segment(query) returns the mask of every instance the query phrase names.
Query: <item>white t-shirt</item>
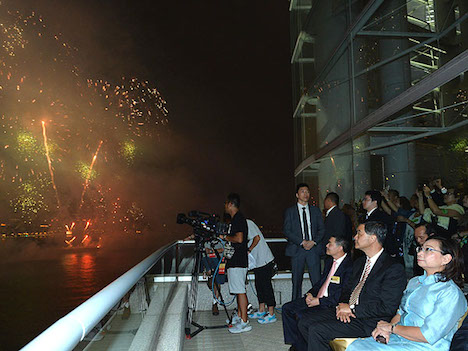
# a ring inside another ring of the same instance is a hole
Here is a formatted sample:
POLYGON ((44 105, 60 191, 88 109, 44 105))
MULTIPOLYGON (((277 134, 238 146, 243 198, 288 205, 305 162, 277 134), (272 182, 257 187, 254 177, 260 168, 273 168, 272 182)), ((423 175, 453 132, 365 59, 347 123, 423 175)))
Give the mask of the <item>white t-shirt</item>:
POLYGON ((257 235, 260 237, 260 241, 257 244, 253 249, 251 253, 255 261, 255 268, 262 267, 274 260, 274 256, 269 248, 267 243, 257 225, 251 220, 247 218, 248 232, 248 248, 252 244, 253 240, 257 235))

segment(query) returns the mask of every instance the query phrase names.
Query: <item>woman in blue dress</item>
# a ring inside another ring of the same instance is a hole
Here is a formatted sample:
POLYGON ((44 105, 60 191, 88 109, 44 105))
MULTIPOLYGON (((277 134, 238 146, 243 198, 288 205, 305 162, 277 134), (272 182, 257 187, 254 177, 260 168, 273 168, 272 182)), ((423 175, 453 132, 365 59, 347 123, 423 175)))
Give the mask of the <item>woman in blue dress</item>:
POLYGON ((422 276, 415 277, 410 280, 404 292, 398 312, 390 322, 380 321, 373 332, 371 337, 354 341, 346 350, 350 351, 377 350, 449 350, 451 341, 457 329, 458 322, 467 310, 467 302, 459 286, 463 286, 462 274, 463 270, 463 258, 459 247, 453 240, 441 237, 431 236, 418 250, 418 263, 425 271, 422 276))

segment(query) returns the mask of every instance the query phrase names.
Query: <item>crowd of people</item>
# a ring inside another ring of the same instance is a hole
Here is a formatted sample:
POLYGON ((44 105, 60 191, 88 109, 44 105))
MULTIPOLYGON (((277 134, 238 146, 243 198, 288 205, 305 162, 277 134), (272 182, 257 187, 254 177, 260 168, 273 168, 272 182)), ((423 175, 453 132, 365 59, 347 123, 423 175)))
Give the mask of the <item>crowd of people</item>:
POLYGON ((464 276, 463 253, 467 248, 466 241, 468 230, 465 211, 468 205, 468 195, 460 196, 453 189, 444 187, 439 178, 421 187, 409 200, 394 189, 370 190, 365 193, 362 202, 362 208, 356 210, 349 204, 339 210, 339 196, 335 193, 328 193, 324 200, 323 218, 317 215, 318 208, 309 204, 310 192, 308 184, 298 184, 296 191, 297 203, 285 212, 284 233, 288 240, 286 255, 291 256, 292 286, 292 301, 283 306, 283 327, 285 343, 291 345, 290 350, 330 350, 330 343, 336 338, 359 338, 348 346, 347 350, 435 350, 464 349, 466 343, 466 325, 459 330, 459 323, 467 310, 467 301, 462 291, 464 276), (317 278, 316 267, 310 267, 316 263, 326 244, 327 256, 321 277, 317 278), (301 286, 305 264, 308 269, 312 288, 303 296, 301 286), (337 252, 329 249, 333 247, 338 247, 337 252), (413 277, 407 282, 408 275, 413 277), (348 255, 353 257, 348 261, 348 255))
MULTIPOLYGON (((291 301, 282 306, 282 319, 285 343, 291 345, 289 350, 330 350, 330 342, 336 338, 360 338, 348 345, 348 350, 450 350, 463 349, 467 343, 466 337, 467 321, 459 330, 459 325, 467 311, 467 301, 462 291, 465 271, 463 256, 468 247, 468 195, 459 195, 450 187, 445 188, 439 178, 420 188, 408 199, 394 189, 370 190, 365 192, 360 209, 346 203, 341 209, 339 195, 330 191, 325 198, 323 211, 310 204, 310 190, 307 184, 298 184, 296 190, 297 202, 285 211, 283 232, 288 241, 285 253, 291 260, 292 290, 291 301), (312 288, 303 295, 302 284, 306 265, 312 288), (322 271, 320 262, 325 257, 322 271)), ((271 281, 274 258, 259 228, 240 212, 240 198, 238 194, 229 194, 225 203, 225 211, 231 218, 230 232, 220 238, 231 243, 235 254, 225 263, 230 294, 236 295, 238 310, 232 321, 231 333, 243 333, 252 329, 249 319, 257 319, 260 325, 277 322, 275 311, 276 302, 271 281), (258 311, 247 313, 246 275, 249 269, 253 269, 259 306, 258 311)), ((219 285, 213 284, 218 295, 219 285)))

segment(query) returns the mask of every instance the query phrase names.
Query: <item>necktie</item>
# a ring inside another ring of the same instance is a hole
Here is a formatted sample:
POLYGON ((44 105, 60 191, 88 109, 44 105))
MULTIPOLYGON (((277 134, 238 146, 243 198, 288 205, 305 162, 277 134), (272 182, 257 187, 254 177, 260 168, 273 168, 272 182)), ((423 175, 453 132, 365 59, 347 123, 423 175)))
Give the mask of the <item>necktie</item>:
POLYGON ((327 290, 331 280, 331 278, 334 274, 336 271, 337 262, 338 261, 334 260, 331 268, 328 275, 326 280, 322 286, 321 287, 317 295, 317 298, 322 298, 327 290))
POLYGON ((361 291, 370 272, 371 265, 370 264, 371 262, 369 258, 367 258, 366 265, 364 269, 364 273, 361 280, 360 281, 356 286, 353 291, 350 297, 349 303, 350 307, 352 305, 356 305, 357 302, 361 291))
POLYGON ((304 235, 304 240, 309 240, 309 228, 307 220, 306 211, 306 207, 303 207, 303 217, 304 235))

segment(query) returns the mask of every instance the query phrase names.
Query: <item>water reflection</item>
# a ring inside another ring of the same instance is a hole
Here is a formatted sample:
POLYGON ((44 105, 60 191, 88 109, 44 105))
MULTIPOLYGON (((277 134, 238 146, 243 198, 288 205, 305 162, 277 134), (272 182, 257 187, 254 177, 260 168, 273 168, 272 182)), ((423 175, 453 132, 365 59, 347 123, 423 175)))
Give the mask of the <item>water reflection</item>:
POLYGON ((62 264, 64 271, 64 287, 75 292, 74 298, 78 300, 89 296, 96 291, 97 280, 96 273, 96 255, 85 252, 81 253, 70 253, 65 255, 62 260, 62 264))

